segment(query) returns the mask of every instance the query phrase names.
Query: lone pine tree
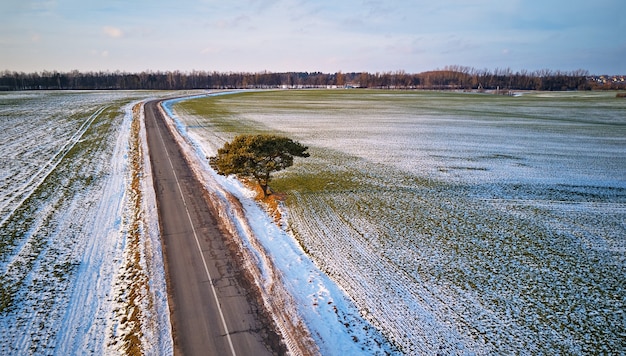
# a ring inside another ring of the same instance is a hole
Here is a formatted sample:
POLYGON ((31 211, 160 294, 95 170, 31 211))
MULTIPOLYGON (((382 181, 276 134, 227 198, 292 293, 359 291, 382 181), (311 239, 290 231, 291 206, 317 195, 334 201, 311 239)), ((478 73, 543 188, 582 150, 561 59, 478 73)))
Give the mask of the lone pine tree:
POLYGON ((239 135, 219 149, 217 155, 210 158, 210 165, 219 174, 227 176, 233 174, 239 177, 254 178, 261 188, 265 197, 272 193, 268 191, 271 173, 285 169, 293 165, 294 157, 309 157, 306 146, 285 137, 274 135, 260 134, 258 135, 239 135))

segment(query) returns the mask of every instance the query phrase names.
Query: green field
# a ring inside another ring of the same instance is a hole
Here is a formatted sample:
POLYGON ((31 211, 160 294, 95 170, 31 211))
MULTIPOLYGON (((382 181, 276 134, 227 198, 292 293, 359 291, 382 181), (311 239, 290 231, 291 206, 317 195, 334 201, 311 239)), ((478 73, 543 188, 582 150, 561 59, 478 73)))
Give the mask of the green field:
POLYGON ((311 158, 297 160, 295 166, 276 176, 271 187, 286 194, 287 228, 316 263, 354 299, 363 316, 377 326, 399 349, 408 354, 470 352, 500 354, 523 353, 575 354, 624 352, 624 329, 626 224, 626 103, 611 93, 528 93, 513 97, 465 93, 346 90, 252 92, 203 98, 178 103, 175 107, 189 134, 200 142, 209 156, 237 133, 281 133, 310 146, 311 158))

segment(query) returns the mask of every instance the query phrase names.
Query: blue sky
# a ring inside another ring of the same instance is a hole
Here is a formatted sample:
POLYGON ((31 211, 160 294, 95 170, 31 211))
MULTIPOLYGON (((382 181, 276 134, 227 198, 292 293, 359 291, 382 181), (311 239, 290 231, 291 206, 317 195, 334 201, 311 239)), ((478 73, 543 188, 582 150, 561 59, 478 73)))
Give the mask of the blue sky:
POLYGON ((0 70, 31 71, 54 70, 116 70, 136 72, 145 70, 270 71, 377 72, 403 70, 410 73, 442 68, 447 65, 461 65, 483 69, 510 68, 515 71, 544 69, 567 70, 586 69, 595 74, 626 74, 626 0, 441 0, 435 1, 413 0, 392 1, 374 0, 243 0, 239 1, 189 0, 164 1, 160 0, 1 0, 0 6, 0 70))

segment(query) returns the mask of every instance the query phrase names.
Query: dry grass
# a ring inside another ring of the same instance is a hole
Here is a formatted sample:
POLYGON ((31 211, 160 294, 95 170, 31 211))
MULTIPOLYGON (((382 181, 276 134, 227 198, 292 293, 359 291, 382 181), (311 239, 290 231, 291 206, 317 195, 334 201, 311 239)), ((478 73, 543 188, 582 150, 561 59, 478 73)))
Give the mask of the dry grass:
POLYGON ((276 223, 280 222, 282 218, 282 215, 280 211, 280 205, 284 202, 286 198, 286 194, 282 192, 273 192, 265 197, 260 186, 255 181, 247 179, 240 179, 244 184, 256 194, 255 199, 263 205, 269 216, 273 218, 276 223))
POLYGON ((120 291, 118 298, 122 305, 117 311, 120 322, 120 330, 119 340, 123 343, 119 350, 126 355, 143 355, 144 351, 141 342, 143 336, 142 327, 143 314, 142 314, 144 298, 149 290, 148 279, 142 265, 141 247, 142 239, 142 196, 141 187, 142 155, 139 138, 140 126, 140 104, 133 106, 133 118, 129 145, 130 169, 131 182, 130 180, 129 208, 132 217, 128 223, 127 247, 125 260, 120 277, 121 283, 127 286, 120 291))

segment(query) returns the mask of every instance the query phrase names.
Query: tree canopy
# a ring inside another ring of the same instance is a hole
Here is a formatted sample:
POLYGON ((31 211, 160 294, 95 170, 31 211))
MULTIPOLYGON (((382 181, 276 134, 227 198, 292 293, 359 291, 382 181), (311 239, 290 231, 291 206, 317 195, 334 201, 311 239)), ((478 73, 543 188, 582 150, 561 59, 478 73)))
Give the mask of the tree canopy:
POLYGON ((623 75, 615 76, 590 76, 586 70, 578 70, 569 72, 545 70, 531 71, 523 70, 515 72, 508 68, 491 70, 460 66, 448 66, 443 69, 418 73, 407 73, 403 71, 370 73, 366 72, 333 73, 311 72, 290 72, 274 73, 265 71, 256 73, 240 72, 195 71, 190 72, 172 71, 146 71, 138 73, 120 72, 80 72, 76 70, 68 72, 48 71, 29 73, 20 72, 0 71, 0 90, 59 90, 63 89, 80 90, 135 90, 139 89, 156 90, 223 89, 244 88, 276 88, 280 87, 301 88, 353 87, 391 89, 435 89, 439 90, 474 89, 491 89, 504 88, 514 90, 557 90, 622 89, 626 87, 623 75))
POLYGON ((239 135, 219 149, 217 155, 210 158, 210 166, 222 175, 229 175, 233 174, 241 177, 254 178, 261 188, 265 197, 270 194, 268 190, 271 173, 285 169, 293 165, 294 157, 309 157, 306 146, 285 137, 274 135, 260 134, 258 135, 239 135))

